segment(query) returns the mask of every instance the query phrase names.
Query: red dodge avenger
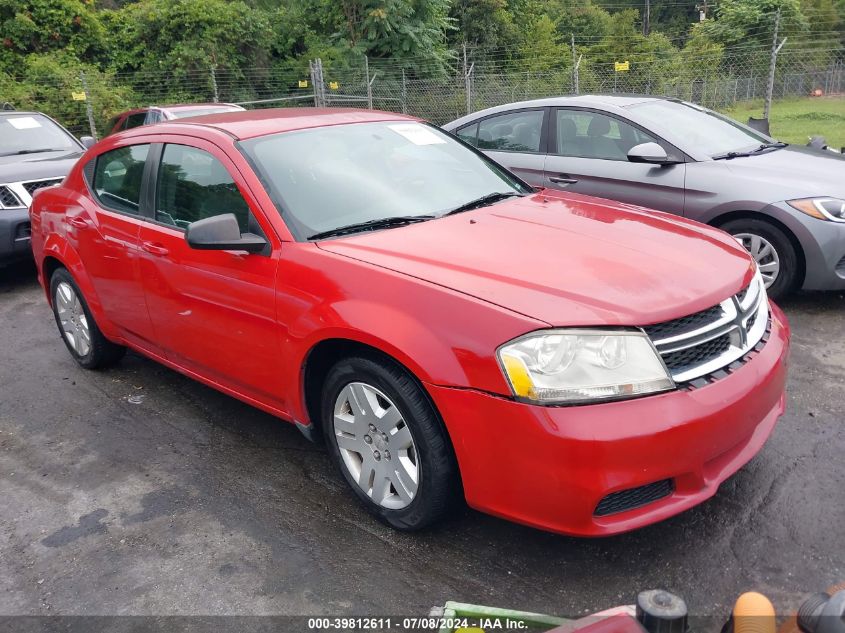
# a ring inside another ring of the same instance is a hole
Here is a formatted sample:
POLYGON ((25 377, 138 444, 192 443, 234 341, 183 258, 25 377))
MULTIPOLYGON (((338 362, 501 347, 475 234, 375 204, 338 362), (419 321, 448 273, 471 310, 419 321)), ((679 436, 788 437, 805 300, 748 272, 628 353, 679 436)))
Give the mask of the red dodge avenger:
POLYGON ((532 188, 468 145, 423 121, 381 111, 286 109, 219 114, 139 128, 111 136, 88 151, 59 187, 39 190, 32 206, 32 242, 40 278, 65 344, 82 368, 100 368, 117 362, 128 348, 296 425, 311 439, 324 438, 329 453, 354 494, 380 519, 398 529, 419 529, 443 516, 459 497, 478 510, 544 529, 575 535, 609 535, 657 522, 702 502, 761 449, 783 410, 789 328, 783 313, 769 301, 753 260, 731 236, 692 221, 602 199, 532 188))

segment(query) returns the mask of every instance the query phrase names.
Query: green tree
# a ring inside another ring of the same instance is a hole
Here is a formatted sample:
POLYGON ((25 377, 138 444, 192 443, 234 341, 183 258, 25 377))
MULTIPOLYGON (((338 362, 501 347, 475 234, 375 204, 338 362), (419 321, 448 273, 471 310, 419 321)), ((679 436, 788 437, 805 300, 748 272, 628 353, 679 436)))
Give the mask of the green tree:
POLYGON ((515 22, 506 0, 454 0, 451 5, 450 12, 455 28, 449 31, 451 43, 456 46, 466 42, 475 47, 506 50, 516 45, 519 37, 519 28, 515 22))
POLYGON ((62 51, 81 60, 96 61, 104 51, 105 32, 91 1, 79 0, 0 0, 0 32, 2 39, 0 50, 0 68, 15 69, 22 55, 55 51, 62 51))
POLYGON ((449 15, 449 0, 339 0, 335 3, 338 26, 337 39, 346 45, 366 55, 377 57, 429 57, 433 59, 441 58, 446 52, 446 32, 451 26, 449 15))
POLYGON ((771 44, 776 14, 779 8, 781 12, 781 25, 779 29, 780 36, 791 36, 808 31, 808 22, 801 10, 800 0, 722 0, 717 6, 715 19, 705 21, 700 28, 701 33, 710 39, 728 47, 741 46, 748 51, 750 45, 757 44, 764 48, 771 44))
POLYGON ((520 69, 534 73, 564 70, 571 66, 571 52, 567 45, 563 42, 556 23, 547 15, 543 14, 533 20, 524 31, 519 47, 520 69))
POLYGON ((93 65, 81 63, 74 56, 61 52, 28 55, 22 59, 20 74, 26 81, 19 81, 7 74, 0 73, 0 94, 19 109, 29 109, 41 111, 55 118, 77 134, 89 134, 86 110, 86 102, 72 99, 72 92, 82 92, 80 72, 84 70, 96 122, 101 133, 108 117, 133 105, 136 99, 128 87, 119 85, 112 73, 101 71, 93 65))
POLYGON ((104 21, 112 34, 110 52, 113 67, 122 72, 153 71, 166 71, 178 76, 183 73, 198 70, 207 71, 212 65, 224 68, 246 68, 267 65, 274 38, 267 12, 251 8, 240 0, 141 0, 114 11, 103 11, 104 21))

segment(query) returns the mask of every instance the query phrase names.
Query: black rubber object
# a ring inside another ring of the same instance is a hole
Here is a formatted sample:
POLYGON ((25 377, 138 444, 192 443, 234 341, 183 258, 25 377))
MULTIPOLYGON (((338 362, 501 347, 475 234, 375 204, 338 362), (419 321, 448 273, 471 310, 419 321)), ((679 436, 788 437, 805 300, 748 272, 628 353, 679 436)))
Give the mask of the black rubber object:
POLYGON ((780 272, 772 285, 767 290, 768 296, 774 300, 784 296, 796 288, 798 284, 799 265, 798 258, 793 244, 780 228, 770 222, 755 218, 740 218, 727 222, 719 227, 732 235, 747 233, 765 238, 776 249, 780 263, 780 272))
POLYGON ((681 597, 664 590, 647 590, 639 593, 637 597, 636 610, 637 619, 649 633, 686 633, 688 629, 688 611, 686 603, 681 597))

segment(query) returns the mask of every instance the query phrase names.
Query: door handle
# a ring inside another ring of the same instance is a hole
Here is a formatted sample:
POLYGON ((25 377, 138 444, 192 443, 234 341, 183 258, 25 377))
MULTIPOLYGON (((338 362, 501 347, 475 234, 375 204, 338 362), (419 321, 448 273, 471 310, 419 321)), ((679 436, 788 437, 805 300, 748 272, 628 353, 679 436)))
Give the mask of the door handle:
POLYGON ((72 226, 78 228, 86 228, 88 225, 88 221, 80 217, 75 216, 67 218, 68 223, 72 226))
POLYGON ((549 176, 549 180, 554 183, 561 184, 573 184, 578 182, 578 179, 571 178, 568 174, 561 174, 558 176, 549 176))
POLYGON ((161 244, 147 241, 144 241, 141 246, 143 250, 153 255, 160 256, 166 256, 169 252, 169 250, 163 246, 161 244))

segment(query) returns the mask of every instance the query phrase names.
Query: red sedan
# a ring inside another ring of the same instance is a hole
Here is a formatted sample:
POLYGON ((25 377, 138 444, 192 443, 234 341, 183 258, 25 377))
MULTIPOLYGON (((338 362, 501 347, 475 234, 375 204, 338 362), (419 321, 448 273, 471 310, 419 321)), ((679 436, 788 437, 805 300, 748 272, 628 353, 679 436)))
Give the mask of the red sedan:
POLYGON ((204 104, 188 104, 144 107, 124 112, 113 117, 107 124, 107 135, 145 125, 149 125, 171 120, 235 111, 244 111, 243 107, 234 104, 216 103, 206 103, 204 104))
POLYGON ((720 484, 759 451, 783 411, 789 329, 782 311, 769 302, 759 273, 745 250, 726 233, 677 217, 585 196, 531 188, 471 147, 430 125, 408 117, 375 111, 288 109, 219 114, 122 132, 90 148, 60 187, 40 190, 32 206, 32 241, 40 278, 68 351, 84 368, 103 368, 133 350, 294 424, 313 440, 321 436, 349 487, 372 513, 398 529, 417 529, 441 517, 462 494, 473 508, 542 528, 577 535, 604 535, 630 530, 676 514, 714 495, 720 484))

